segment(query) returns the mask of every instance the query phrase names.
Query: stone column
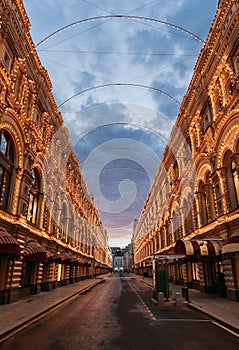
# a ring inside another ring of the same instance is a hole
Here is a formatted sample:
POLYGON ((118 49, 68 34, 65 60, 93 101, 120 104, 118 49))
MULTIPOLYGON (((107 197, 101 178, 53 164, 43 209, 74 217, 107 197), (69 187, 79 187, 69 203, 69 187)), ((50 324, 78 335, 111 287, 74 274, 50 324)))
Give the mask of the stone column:
POLYGON ((230 193, 229 190, 227 178, 228 176, 228 171, 227 167, 223 167, 221 168, 216 170, 216 174, 217 173, 220 180, 221 188, 221 195, 220 193, 217 197, 217 203, 222 197, 223 205, 223 212, 219 213, 219 215, 225 214, 225 213, 230 211, 231 205, 230 193))
POLYGON ((201 191, 197 191, 195 195, 197 208, 198 224, 199 227, 202 227, 204 224, 204 217, 202 201, 202 193, 201 191))
POLYGON ((203 188, 206 195, 206 199, 207 203, 205 203, 206 207, 205 210, 206 208, 207 213, 208 223, 212 221, 213 219, 213 214, 212 203, 211 192, 211 188, 210 184, 206 184, 208 183, 204 184, 203 188))

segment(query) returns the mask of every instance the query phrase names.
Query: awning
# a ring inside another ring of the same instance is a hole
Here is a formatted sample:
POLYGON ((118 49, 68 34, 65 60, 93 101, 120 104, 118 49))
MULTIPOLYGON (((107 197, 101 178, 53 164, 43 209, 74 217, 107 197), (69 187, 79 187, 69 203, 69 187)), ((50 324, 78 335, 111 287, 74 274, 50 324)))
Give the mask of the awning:
POLYGON ((183 240, 179 239, 176 243, 174 250, 175 255, 176 254, 184 254, 188 257, 203 258, 211 258, 219 256, 221 252, 222 248, 223 241, 221 240, 212 240, 207 239, 203 240, 183 240))
POLYGON ((223 247, 222 248, 222 253, 223 255, 230 254, 228 255, 233 255, 237 253, 239 253, 239 234, 233 234, 232 236, 227 239, 223 247))
POLYGON ((158 255, 160 254, 156 254, 155 256, 154 254, 154 259, 157 260, 164 262, 172 262, 172 261, 174 262, 180 259, 184 259, 186 257, 185 254, 167 254, 169 255, 164 254, 158 255))
POLYGON ((19 257, 20 255, 20 246, 17 240, 10 234, 5 230, 1 229, 0 230, 0 255, 8 255, 14 257, 19 257))
POLYGON ((54 253, 47 251, 47 262, 49 263, 54 262, 55 258, 54 260, 55 254, 54 253))
POLYGON ((47 259, 47 253, 48 253, 44 247, 36 241, 32 240, 30 241, 28 241, 25 247, 24 252, 24 259, 28 261, 46 261, 47 259))
POLYGON ((73 260, 72 256, 69 254, 65 252, 62 253, 56 256, 56 260, 62 264, 71 264, 73 260))

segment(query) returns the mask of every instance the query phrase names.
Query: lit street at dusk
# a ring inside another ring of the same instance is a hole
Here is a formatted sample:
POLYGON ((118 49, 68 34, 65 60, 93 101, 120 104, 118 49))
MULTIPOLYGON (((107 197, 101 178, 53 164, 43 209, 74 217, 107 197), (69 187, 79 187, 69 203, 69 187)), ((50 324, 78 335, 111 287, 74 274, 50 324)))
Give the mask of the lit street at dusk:
POLYGON ((239 350, 239 0, 16 0, 0 0, 0 349, 5 350, 239 350))

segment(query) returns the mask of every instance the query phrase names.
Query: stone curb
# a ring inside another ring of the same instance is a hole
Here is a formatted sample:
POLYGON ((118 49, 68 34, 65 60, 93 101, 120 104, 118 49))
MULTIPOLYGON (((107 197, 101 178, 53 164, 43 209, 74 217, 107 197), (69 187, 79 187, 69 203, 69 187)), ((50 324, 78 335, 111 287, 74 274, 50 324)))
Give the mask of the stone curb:
POLYGON ((223 325, 223 326, 228 328, 234 332, 239 336, 239 328, 235 327, 235 326, 230 324, 230 323, 225 321, 224 319, 220 318, 216 315, 211 312, 209 312, 199 306, 195 305, 197 304, 193 302, 189 302, 188 305, 188 307, 198 311, 210 317, 216 321, 223 325))

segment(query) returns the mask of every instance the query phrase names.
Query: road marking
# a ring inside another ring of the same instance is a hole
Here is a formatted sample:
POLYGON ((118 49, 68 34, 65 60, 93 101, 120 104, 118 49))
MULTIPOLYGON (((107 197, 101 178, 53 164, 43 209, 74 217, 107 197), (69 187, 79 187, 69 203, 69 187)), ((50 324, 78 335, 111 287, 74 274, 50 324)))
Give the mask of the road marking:
POLYGON ((239 334, 226 327, 219 323, 215 321, 212 321, 212 323, 226 331, 232 334, 237 337, 239 337, 239 334))
POLYGON ((156 321, 156 319, 152 312, 151 311, 145 303, 141 297, 135 289, 127 279, 127 282, 130 287, 134 292, 140 301, 141 303, 144 307, 148 313, 149 313, 152 320, 156 321))
MULTIPOLYGON (((151 314, 153 319, 162 322, 176 322, 174 321, 186 322, 190 321, 191 322, 209 322, 219 327, 235 336, 239 338, 239 334, 223 325, 215 321, 209 320, 188 319, 162 319, 158 318, 156 319, 153 315, 151 311, 150 312, 151 314)), ((147 283, 140 279, 131 278, 131 279, 136 281, 137 282, 142 282, 147 286, 150 288, 153 288, 147 283)), ((133 289, 133 288, 127 280, 128 283, 134 291, 140 300, 142 300, 142 298, 138 295, 137 291, 133 289)), ((148 308, 146 304, 142 301, 143 304, 145 305, 146 309, 148 308)))
POLYGON ((239 334, 230 329, 215 321, 210 320, 206 320, 190 319, 165 319, 161 318, 163 319, 157 319, 157 321, 164 322, 197 322, 201 323, 206 322, 211 323, 219 327, 228 332, 237 337, 239 337, 239 334))

